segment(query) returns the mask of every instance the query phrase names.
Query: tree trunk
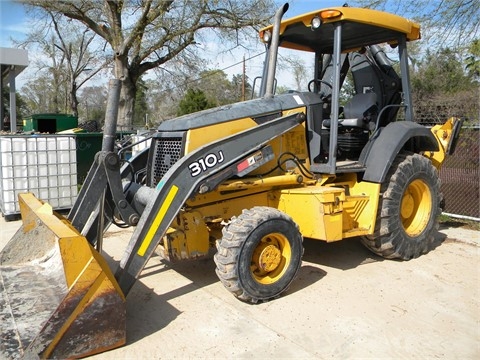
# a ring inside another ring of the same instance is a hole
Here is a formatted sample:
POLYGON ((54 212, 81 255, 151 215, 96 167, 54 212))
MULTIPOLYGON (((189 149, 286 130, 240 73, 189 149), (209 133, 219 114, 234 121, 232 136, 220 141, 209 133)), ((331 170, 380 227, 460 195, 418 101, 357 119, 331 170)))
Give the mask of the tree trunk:
POLYGON ((60 82, 59 77, 57 73, 54 69, 53 74, 53 88, 54 88, 52 100, 53 108, 52 110, 48 110, 54 113, 59 113, 60 106, 59 105, 59 94, 61 90, 60 87, 60 82))
POLYGON ((120 101, 118 118, 118 122, 119 130, 131 130, 133 125, 134 108, 135 104, 136 89, 136 85, 131 81, 130 77, 128 77, 122 81, 122 87, 120 97, 120 101))
POLYGON ((135 103, 136 85, 129 73, 128 64, 128 57, 125 55, 117 55, 115 58, 115 76, 122 81, 122 86, 120 96, 117 123, 118 130, 128 130, 132 129, 134 108, 135 103))
MULTIPOLYGON (((75 82, 73 80, 70 85, 70 108, 72 112, 73 115, 78 117, 78 106, 77 91, 77 87, 75 82)), ((87 119, 86 119, 87 121, 89 120, 87 119)))

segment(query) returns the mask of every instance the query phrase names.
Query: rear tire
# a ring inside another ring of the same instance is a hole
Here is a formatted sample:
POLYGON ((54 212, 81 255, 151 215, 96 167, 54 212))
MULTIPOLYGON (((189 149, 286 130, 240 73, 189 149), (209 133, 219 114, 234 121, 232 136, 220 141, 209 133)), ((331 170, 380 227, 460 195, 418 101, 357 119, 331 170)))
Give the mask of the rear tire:
POLYGON ((214 257, 217 275, 226 288, 235 296, 241 300, 253 303, 264 301, 279 297, 288 287, 295 277, 301 265, 301 259, 303 252, 303 239, 296 225, 291 218, 277 209, 266 207, 255 207, 248 210, 244 210, 240 216, 233 218, 229 225, 223 227, 223 238, 217 242, 217 252, 214 257))
POLYGON ((417 257, 433 249, 434 235, 438 228, 438 217, 441 212, 440 205, 442 198, 440 190, 440 181, 435 168, 428 159, 418 154, 410 154, 401 153, 393 164, 381 189, 381 196, 378 208, 374 235, 362 237, 362 241, 366 247, 375 253, 386 258, 408 260, 417 257))

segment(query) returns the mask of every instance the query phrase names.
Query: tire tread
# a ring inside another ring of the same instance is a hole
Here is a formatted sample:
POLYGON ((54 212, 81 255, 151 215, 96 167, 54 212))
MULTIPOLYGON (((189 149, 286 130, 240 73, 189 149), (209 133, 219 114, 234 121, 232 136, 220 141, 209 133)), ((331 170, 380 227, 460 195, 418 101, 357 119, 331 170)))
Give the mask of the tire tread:
MULTIPOLYGON (((216 242, 217 253, 213 256, 216 264, 216 273, 222 283, 235 297, 246 302, 255 303, 262 301, 267 301, 279 297, 281 292, 286 290, 285 288, 279 293, 267 298, 262 298, 252 295, 243 287, 239 277, 239 273, 237 265, 242 246, 248 235, 252 232, 262 223, 270 219, 282 219, 294 224, 298 232, 298 227, 288 215, 274 208, 262 206, 258 206, 250 209, 244 209, 242 213, 238 217, 232 218, 231 222, 222 229, 222 239, 216 242)), ((302 264, 300 259, 298 266, 294 271, 295 275, 302 264)), ((302 244, 300 258, 303 253, 303 246, 302 244)))
POLYGON ((433 245, 435 231, 439 229, 437 219, 440 214, 440 205, 442 197, 440 190, 440 180, 430 160, 419 154, 403 152, 398 155, 391 167, 385 181, 381 187, 381 193, 374 234, 362 237, 363 244, 373 252, 385 258, 408 260, 417 257, 430 251, 433 245), (417 178, 419 173, 430 181, 433 202, 431 218, 425 231, 415 238, 411 238, 404 232, 399 213, 404 190, 411 180, 417 178))

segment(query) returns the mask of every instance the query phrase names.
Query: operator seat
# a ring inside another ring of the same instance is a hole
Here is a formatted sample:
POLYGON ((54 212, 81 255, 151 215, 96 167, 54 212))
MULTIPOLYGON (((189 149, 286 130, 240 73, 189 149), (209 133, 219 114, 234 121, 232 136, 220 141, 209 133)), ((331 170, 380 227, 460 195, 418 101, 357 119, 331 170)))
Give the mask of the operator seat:
MULTIPOLYGON (((376 117, 378 112, 377 98, 376 93, 370 92, 368 93, 362 93, 354 95, 345 105, 343 109, 344 118, 338 119, 339 126, 346 127, 369 129, 369 123, 372 121, 376 121, 376 117)), ((330 128, 331 123, 330 118, 323 121, 323 127, 330 128)))

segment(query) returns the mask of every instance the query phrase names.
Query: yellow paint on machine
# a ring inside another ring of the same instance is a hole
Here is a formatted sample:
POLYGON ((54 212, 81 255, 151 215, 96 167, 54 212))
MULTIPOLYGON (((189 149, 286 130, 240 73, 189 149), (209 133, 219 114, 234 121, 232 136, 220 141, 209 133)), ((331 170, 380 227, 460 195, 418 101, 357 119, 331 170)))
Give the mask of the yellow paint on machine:
POLYGON ((434 126, 431 130, 437 140, 439 146, 439 150, 434 152, 433 151, 425 152, 424 155, 431 160, 434 166, 439 170, 445 160, 448 147, 450 143, 453 139, 455 123, 460 122, 460 118, 451 117, 443 124, 434 126))
POLYGON ((165 200, 161 206, 159 212, 158 212, 143 241, 137 252, 138 256, 144 256, 146 251, 150 245, 151 241, 152 241, 156 231, 158 228, 166 213, 174 199, 178 191, 178 187, 173 184, 169 191, 165 200))
POLYGON ((380 184, 364 182, 357 182, 356 174, 347 174, 333 186, 323 186, 319 184, 315 186, 310 186, 272 191, 269 206, 276 207, 290 216, 299 226, 304 237, 331 242, 362 235, 371 235, 374 231, 380 188, 380 184))
POLYGON ((303 236, 310 238, 331 241, 337 241, 342 239, 342 219, 343 203, 345 200, 345 190, 341 188, 331 187, 317 187, 308 187, 288 189, 284 189, 275 193, 278 200, 278 209, 290 215, 299 226, 303 236))

